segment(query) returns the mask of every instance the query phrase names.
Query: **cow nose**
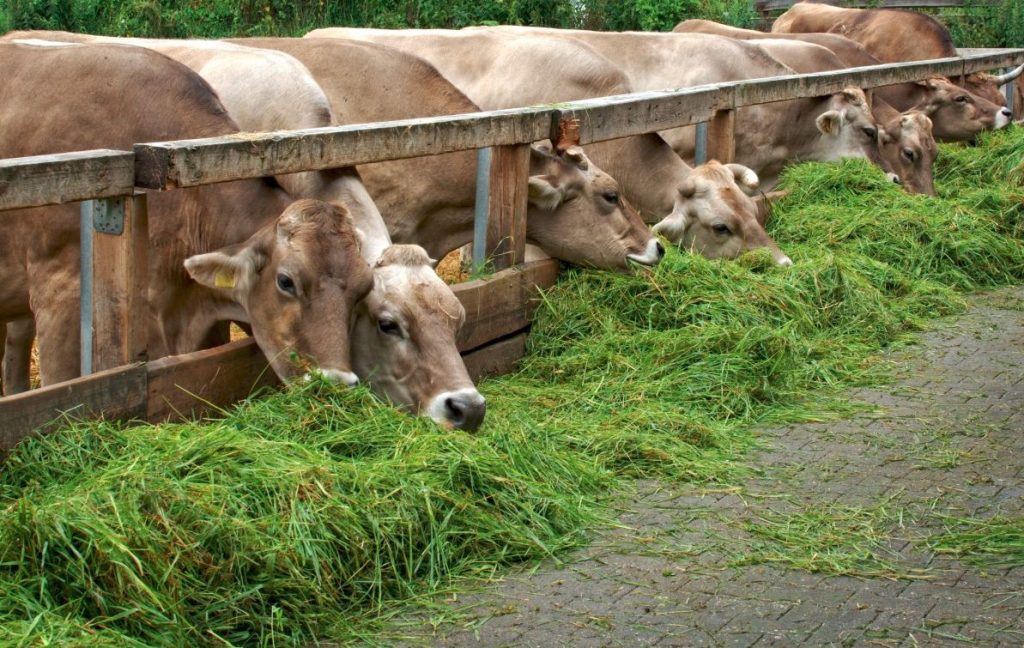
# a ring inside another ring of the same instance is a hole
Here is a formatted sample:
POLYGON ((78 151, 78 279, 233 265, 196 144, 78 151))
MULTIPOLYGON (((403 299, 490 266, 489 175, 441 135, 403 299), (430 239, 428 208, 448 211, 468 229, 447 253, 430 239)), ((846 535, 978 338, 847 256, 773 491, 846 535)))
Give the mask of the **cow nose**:
MULTIPOLYGON (((355 386, 359 381, 358 377, 353 373, 349 371, 322 368, 317 371, 325 377, 329 381, 335 384, 341 384, 348 387, 355 386)), ((307 379, 311 376, 307 373, 307 379)))
POLYGON ((439 423, 446 424, 458 429, 473 431, 479 428, 485 416, 486 404, 484 397, 475 389, 470 388, 441 394, 434 398, 428 410, 429 416, 439 423))
POLYGON ((655 248, 658 259, 662 259, 664 256, 666 251, 664 247, 660 241, 655 241, 655 248))

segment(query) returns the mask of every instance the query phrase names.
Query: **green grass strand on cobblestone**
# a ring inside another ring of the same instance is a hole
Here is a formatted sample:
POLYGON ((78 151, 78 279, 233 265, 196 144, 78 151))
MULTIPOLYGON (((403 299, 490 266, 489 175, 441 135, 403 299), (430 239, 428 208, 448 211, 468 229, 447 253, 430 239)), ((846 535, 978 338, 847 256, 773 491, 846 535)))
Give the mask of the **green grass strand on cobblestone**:
POLYGON ((943 532, 934 534, 926 539, 927 546, 938 553, 951 555, 967 563, 992 568, 1008 568, 1024 566, 1024 518, 1010 518, 1003 516, 996 516, 989 518, 957 518, 949 516, 939 516, 945 527, 943 532))
MULTIPOLYGON (((390 603, 445 586, 453 576, 492 573, 497 566, 551 555, 582 542, 585 530, 602 520, 601 498, 623 477, 642 476, 726 485, 746 473, 742 451, 758 443, 751 424, 821 418, 823 405, 838 387, 876 383, 888 370, 873 354, 921 329, 932 318, 964 309, 960 291, 1024 280, 1024 250, 1019 239, 1020 195, 1008 157, 1024 157, 1024 134, 1019 129, 985 138, 975 149, 942 148, 938 198, 907 196, 863 162, 793 166, 783 180, 793 195, 776 205, 771 231, 796 265, 778 269, 763 252, 732 262, 711 261, 673 249, 658 268, 629 275, 571 270, 544 297, 520 371, 482 384, 489 403, 488 420, 479 434, 446 431, 382 405, 364 390, 339 391, 320 384, 299 385, 243 404, 215 422, 154 426, 83 423, 20 445, 0 473, 0 643, 134 645, 232 644, 287 645, 348 636, 361 621, 385 613, 390 603)), ((884 569, 871 556, 887 530, 871 512, 821 511, 804 530, 771 540, 785 561, 822 546, 832 571, 884 569), (826 537, 811 528, 825 516, 838 526, 826 537)), ((764 538, 785 521, 781 519, 760 525, 764 538)))

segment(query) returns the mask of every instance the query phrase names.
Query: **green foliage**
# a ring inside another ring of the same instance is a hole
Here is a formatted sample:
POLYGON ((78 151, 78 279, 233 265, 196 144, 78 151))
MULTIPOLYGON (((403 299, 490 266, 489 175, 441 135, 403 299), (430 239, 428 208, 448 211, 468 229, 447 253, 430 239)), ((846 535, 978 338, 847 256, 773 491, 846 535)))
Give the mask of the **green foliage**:
POLYGON ((1024 4, 1018 0, 1006 0, 1000 5, 967 6, 962 9, 944 9, 937 12, 936 17, 947 26, 955 44, 959 47, 1024 47, 1024 4))
MULTIPOLYGON (((656 269, 629 274, 571 270, 546 294, 530 337, 530 352, 519 372, 480 385, 489 402, 488 420, 478 434, 444 430, 386 407, 363 389, 341 390, 319 383, 297 385, 241 405, 220 421, 143 427, 84 422, 20 444, 0 473, 0 643, 73 645, 301 645, 353 636, 353 624, 385 613, 391 603, 447 584, 453 575, 488 575, 501 564, 544 557, 580 543, 585 530, 601 519, 600 499, 622 476, 727 483, 743 473, 742 452, 756 443, 751 424, 817 418, 837 387, 876 382, 885 370, 871 355, 926 325, 929 318, 962 310, 960 290, 1024 280, 1024 251, 1017 228, 1023 196, 1013 168, 1024 155, 1024 130, 1016 129, 983 137, 978 147, 941 147, 937 198, 908 196, 863 161, 799 165, 784 174, 791 196, 776 205, 771 232, 796 265, 779 269, 764 252, 732 261, 711 261, 673 249, 656 269)), ((886 526, 874 511, 830 509, 763 520, 751 527, 759 560, 787 560, 803 568, 876 574, 889 568, 877 551, 886 526)), ((1019 559, 1020 525, 1014 522, 934 539, 937 550, 978 551, 1019 559)))
POLYGON ((603 29, 646 29, 669 30, 680 20, 697 17, 708 18, 748 27, 755 17, 748 0, 588 0, 584 2, 569 0, 345 0, 334 3, 323 0, 121 0, 115 3, 104 0, 8 0, 0 21, 5 29, 49 29, 113 35, 165 37, 217 37, 255 35, 297 35, 317 27, 336 25, 391 27, 433 27, 454 28, 482 24, 516 24, 603 29))

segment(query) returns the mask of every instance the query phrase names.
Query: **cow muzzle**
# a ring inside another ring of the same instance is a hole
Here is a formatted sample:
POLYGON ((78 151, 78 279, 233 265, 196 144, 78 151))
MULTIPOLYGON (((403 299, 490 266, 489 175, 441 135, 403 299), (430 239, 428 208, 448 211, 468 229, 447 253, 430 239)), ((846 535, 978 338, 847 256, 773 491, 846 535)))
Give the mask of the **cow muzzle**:
POLYGON ((486 410, 486 402, 483 396, 473 387, 456 391, 441 393, 431 401, 426 412, 434 421, 444 426, 471 431, 479 428, 485 416, 486 410))
POLYGON ((658 264, 663 258, 665 254, 665 247, 655 238, 650 238, 643 254, 628 254, 627 259, 632 262, 646 266, 653 266, 658 264))
POLYGON ((310 380, 314 376, 318 375, 322 376, 330 382, 334 384, 343 385, 347 387, 352 387, 358 384, 359 380, 355 373, 348 371, 333 369, 328 369, 321 368, 312 371, 305 376, 306 380, 310 380))

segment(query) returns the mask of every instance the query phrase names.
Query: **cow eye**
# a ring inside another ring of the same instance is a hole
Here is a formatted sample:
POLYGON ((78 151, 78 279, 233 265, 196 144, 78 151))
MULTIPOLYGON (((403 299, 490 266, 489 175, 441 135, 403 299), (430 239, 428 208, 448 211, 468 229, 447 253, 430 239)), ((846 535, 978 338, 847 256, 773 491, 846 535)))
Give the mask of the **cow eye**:
POLYGON ((616 192, 607 192, 601 196, 608 202, 612 204, 617 204, 619 199, 619 194, 616 192))
POLYGON ((968 101, 968 97, 964 95, 960 95, 955 98, 955 101, 959 103, 964 103, 968 101))
POLYGON ((722 223, 717 223, 712 226, 713 231, 719 234, 726 235, 731 234, 731 230, 726 224, 722 223))
POLYGON ((914 162, 916 158, 916 152, 912 149, 908 148, 904 148, 901 152, 902 157, 906 160, 910 162, 914 162))
POLYGON ((868 136, 869 138, 874 139, 877 137, 877 129, 870 127, 865 127, 861 130, 863 130, 864 134, 868 136))
POLYGON ((378 327, 381 332, 385 334, 397 337, 401 337, 401 328, 395 321, 388 319, 380 319, 378 322, 378 327))
POLYGON ((277 286, 280 291, 286 294, 294 297, 297 296, 297 292, 295 284, 291 277, 283 273, 278 273, 276 279, 277 286))

